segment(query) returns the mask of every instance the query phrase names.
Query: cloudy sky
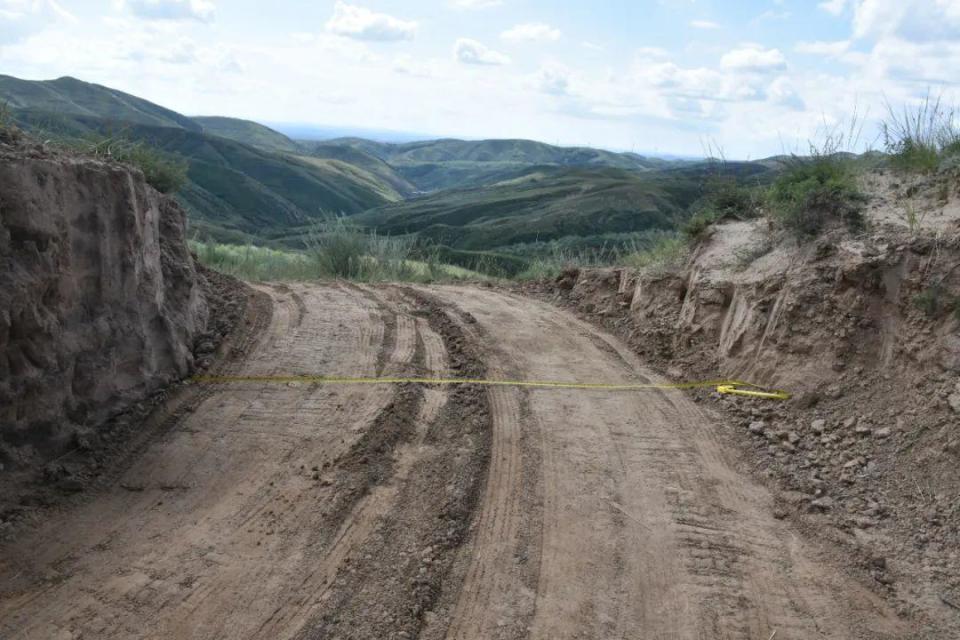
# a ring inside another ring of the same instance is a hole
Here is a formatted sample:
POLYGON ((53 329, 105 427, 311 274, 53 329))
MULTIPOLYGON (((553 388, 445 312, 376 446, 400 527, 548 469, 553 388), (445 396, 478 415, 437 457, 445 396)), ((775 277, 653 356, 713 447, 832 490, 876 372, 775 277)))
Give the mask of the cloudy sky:
POLYGON ((410 0, 315 0, 311 2, 243 0, 0 0, 0 72, 34 80, 68 75, 118 88, 191 115, 219 114, 268 121, 374 128, 461 137, 522 137, 563 144, 586 144, 616 149, 700 155, 707 145, 722 147, 729 157, 758 157, 802 148, 806 140, 844 121, 855 107, 873 121, 883 115, 885 103, 906 105, 931 91, 951 102, 960 97, 960 0, 410 0))

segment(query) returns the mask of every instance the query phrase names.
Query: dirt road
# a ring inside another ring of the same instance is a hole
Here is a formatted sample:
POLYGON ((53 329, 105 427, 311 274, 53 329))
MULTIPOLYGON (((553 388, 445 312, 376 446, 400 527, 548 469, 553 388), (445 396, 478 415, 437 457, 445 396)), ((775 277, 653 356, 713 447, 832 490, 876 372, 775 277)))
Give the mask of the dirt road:
MULTIPOLYGON (((176 419, 160 420, 157 432, 112 482, 0 549, 0 638, 125 638, 454 638, 846 639, 919 637, 877 595, 828 564, 783 521, 774 519, 767 491, 733 470, 712 418, 681 393, 549 389, 236 383, 189 389, 176 419)), ((657 381, 617 340, 551 306, 494 290, 463 287, 365 287, 331 284, 260 287, 273 303, 267 327, 225 373, 260 375, 427 375, 602 382, 657 381)))

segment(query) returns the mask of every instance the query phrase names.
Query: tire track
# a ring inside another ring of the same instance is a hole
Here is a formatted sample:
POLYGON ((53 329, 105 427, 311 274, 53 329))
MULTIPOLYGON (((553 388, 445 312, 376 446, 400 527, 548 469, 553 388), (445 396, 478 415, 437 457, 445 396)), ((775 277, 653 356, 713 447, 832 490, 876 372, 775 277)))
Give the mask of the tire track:
MULTIPOLYGON (((528 629, 511 629, 493 612, 496 599, 519 602, 529 594, 510 583, 510 529, 481 519, 494 533, 476 531, 475 565, 461 597, 477 606, 459 606, 450 627, 455 638, 718 638, 723 639, 776 638, 898 638, 911 636, 875 594, 816 561, 784 524, 770 516, 770 495, 733 471, 708 417, 682 395, 657 392, 630 394, 533 389, 529 393, 531 418, 522 421, 519 429, 539 431, 542 439, 543 499, 542 557, 535 590, 536 608, 528 629), (499 535, 498 546, 484 542, 499 535)), ((607 382, 635 379, 658 381, 616 340, 550 306, 487 290, 445 287, 436 294, 473 316, 490 337, 492 366, 511 367, 528 379, 607 382)), ((511 499, 498 494, 506 484, 496 474, 496 448, 483 513, 500 513, 511 499)))

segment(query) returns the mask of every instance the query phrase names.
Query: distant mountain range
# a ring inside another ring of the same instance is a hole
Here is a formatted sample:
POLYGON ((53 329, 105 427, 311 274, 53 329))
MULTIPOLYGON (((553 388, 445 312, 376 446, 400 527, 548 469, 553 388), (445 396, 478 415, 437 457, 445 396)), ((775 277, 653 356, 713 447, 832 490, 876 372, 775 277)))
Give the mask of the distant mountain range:
POLYGON ((308 139, 305 129, 287 128, 304 137, 297 140, 257 122, 220 116, 189 117, 124 92, 68 77, 45 81, 30 81, 0 75, 0 102, 5 102, 20 126, 39 135, 78 138, 94 135, 120 135, 149 143, 188 160, 188 184, 176 195, 188 210, 194 231, 224 242, 287 243, 313 221, 335 214, 356 216, 356 220, 387 233, 416 233, 459 248, 486 249, 567 237, 600 238, 607 234, 671 227, 695 193, 707 166, 703 163, 679 162, 584 147, 561 147, 520 139, 466 141, 453 139, 381 142, 359 137, 338 137, 327 140, 308 139))

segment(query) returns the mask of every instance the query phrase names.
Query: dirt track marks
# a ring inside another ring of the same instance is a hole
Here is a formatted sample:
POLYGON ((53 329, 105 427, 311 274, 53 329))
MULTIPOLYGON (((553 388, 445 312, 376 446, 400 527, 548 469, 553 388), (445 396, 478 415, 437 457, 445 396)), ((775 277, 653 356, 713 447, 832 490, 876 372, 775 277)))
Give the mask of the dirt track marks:
MULTIPOLYGON (((490 481, 479 523, 489 511, 507 513, 499 527, 507 538, 493 536, 479 524, 468 552, 473 563, 451 626, 449 638, 766 638, 776 630, 778 638, 897 638, 910 636, 876 595, 815 561, 810 550, 770 514, 771 499, 766 491, 732 471, 723 448, 713 436, 711 420, 683 395, 667 392, 623 393, 599 391, 580 392, 534 389, 529 391, 529 415, 521 421, 520 431, 541 434, 543 521, 539 570, 533 595, 517 578, 510 531, 519 521, 515 511, 497 506, 513 500, 499 491, 515 492, 515 483, 497 481, 498 461, 512 457, 513 422, 496 420, 515 412, 494 410, 495 431, 490 481), (532 597, 534 613, 528 629, 510 624, 510 604, 527 612, 532 597)), ((601 382, 655 379, 618 341, 550 306, 491 290, 446 287, 431 289, 438 298, 471 314, 487 333, 489 365, 522 378, 601 382)))
MULTIPOLYGON (((112 484, 0 552, 0 638, 381 638, 394 636, 461 639, 564 638, 752 639, 869 638, 912 638, 876 595, 821 563, 808 545, 770 514, 772 501, 764 489, 733 472, 710 418, 682 394, 509 388, 253 384, 209 387, 196 397, 189 413, 158 417, 164 426, 112 484)), ((261 338, 242 347, 248 357, 222 370, 229 373, 358 375, 415 374, 616 382, 656 379, 621 343, 553 307, 497 291, 460 287, 365 287, 331 284, 261 288, 274 302, 269 326, 261 338)))
MULTIPOLYGON (((48 638, 81 636, 104 638, 188 638, 255 637, 266 621, 281 620, 294 627, 305 604, 302 588, 325 562, 326 541, 336 532, 329 508, 337 486, 313 479, 313 468, 321 469, 349 451, 392 400, 395 390, 385 386, 366 389, 301 385, 252 385, 209 389, 194 411, 175 424, 130 465, 117 484, 94 497, 89 504, 55 519, 24 540, 24 549, 5 549, 2 557, 17 559, 0 565, 0 638, 48 638)), ((270 326, 256 345, 248 345, 248 359, 233 370, 249 374, 304 373, 374 374, 384 331, 377 307, 343 286, 309 287, 294 285, 287 289, 262 288, 275 302, 270 326)))

